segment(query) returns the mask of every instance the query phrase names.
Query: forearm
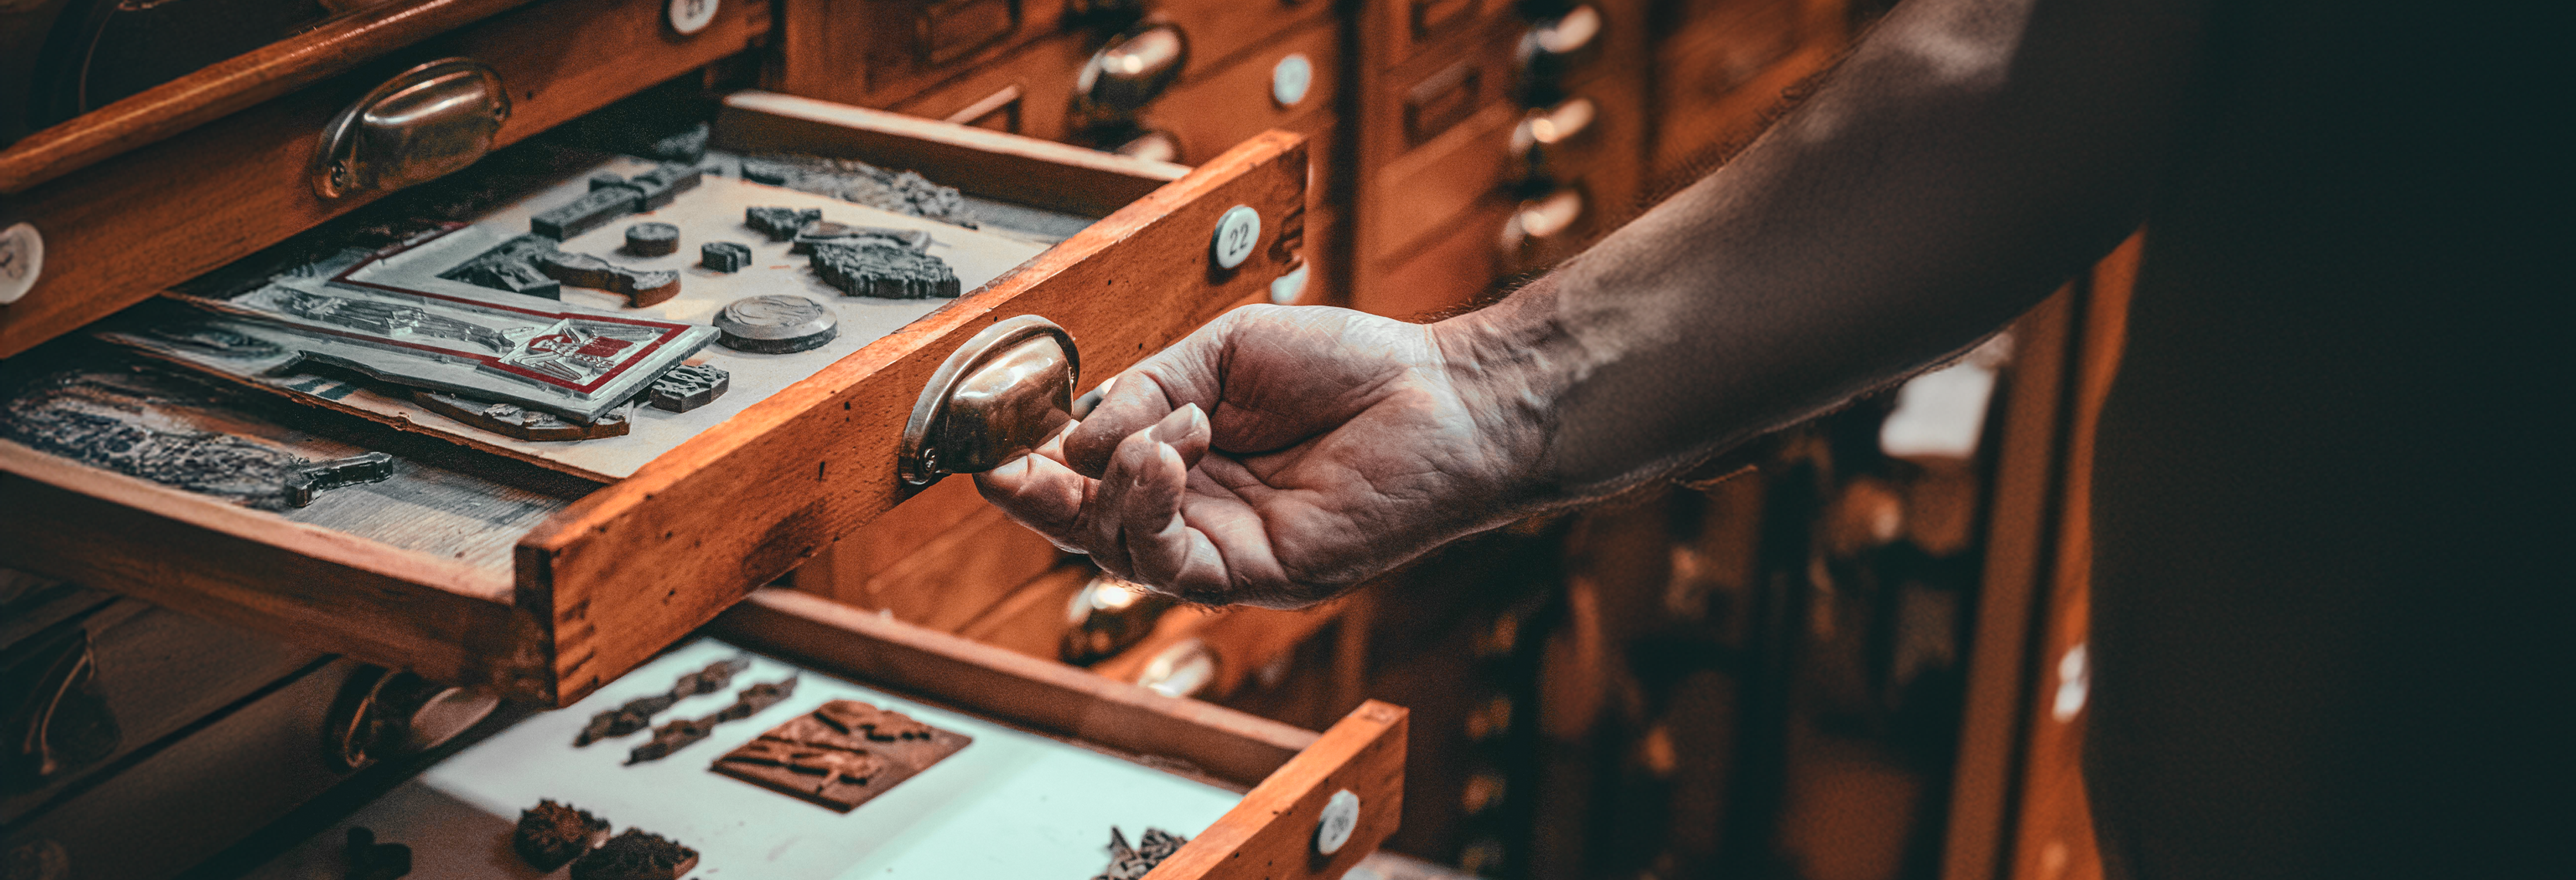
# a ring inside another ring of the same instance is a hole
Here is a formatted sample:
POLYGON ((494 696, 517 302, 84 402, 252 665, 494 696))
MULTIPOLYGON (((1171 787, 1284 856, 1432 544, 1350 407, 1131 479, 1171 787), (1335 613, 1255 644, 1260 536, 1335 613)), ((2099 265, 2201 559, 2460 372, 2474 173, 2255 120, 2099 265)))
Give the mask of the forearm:
POLYGON ((1528 491, 1535 504, 1594 497, 1682 469, 1724 448, 1886 384, 1973 343, 2031 305, 2134 228, 2170 141, 2196 47, 2199 6, 2192 1, 1910 0, 1871 33, 1815 96, 1729 164, 1506 301, 1433 328, 1445 355, 1468 371, 1498 418, 1501 441, 1532 462, 1528 491))

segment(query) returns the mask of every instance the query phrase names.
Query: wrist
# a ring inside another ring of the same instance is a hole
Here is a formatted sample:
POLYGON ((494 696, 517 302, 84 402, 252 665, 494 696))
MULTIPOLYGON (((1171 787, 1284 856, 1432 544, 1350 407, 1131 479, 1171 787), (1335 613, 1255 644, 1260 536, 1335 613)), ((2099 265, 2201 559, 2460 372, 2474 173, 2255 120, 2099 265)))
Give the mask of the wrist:
POLYGON ((1426 329, 1440 357, 1445 379, 1457 393, 1488 453, 1498 462, 1498 500, 1515 514, 1549 508, 1571 501, 1555 474, 1554 452, 1560 402, 1578 366, 1580 349, 1555 315, 1555 276, 1539 279, 1498 304, 1429 325, 1426 329))

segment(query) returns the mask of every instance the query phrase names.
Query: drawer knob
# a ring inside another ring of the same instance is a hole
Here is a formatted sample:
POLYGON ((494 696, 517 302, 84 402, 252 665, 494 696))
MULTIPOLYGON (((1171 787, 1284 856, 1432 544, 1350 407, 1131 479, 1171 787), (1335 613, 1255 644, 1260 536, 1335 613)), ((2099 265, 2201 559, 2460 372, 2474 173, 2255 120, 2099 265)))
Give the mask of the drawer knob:
POLYGON ((949 474, 986 472, 1034 449, 1072 417, 1073 390, 1079 375, 1079 356, 1072 336, 1052 321, 1033 315, 1023 315, 1001 321, 975 335, 949 356, 925 386, 905 426, 898 462, 899 475, 910 485, 925 485, 949 474))
POLYGON ((1187 59, 1187 41, 1179 29, 1169 24, 1155 24, 1130 32, 1095 53, 1078 74, 1076 85, 1089 116, 1108 118, 1134 112, 1156 98, 1175 80, 1187 59))
POLYGON ((487 153, 512 106, 497 73, 480 62, 465 58, 447 58, 423 64, 397 75, 345 109, 324 128, 311 176, 316 193, 327 199, 396 190, 461 169, 487 153))
POLYGON ((668 0, 665 18, 675 33, 685 36, 694 35, 704 30, 715 18, 719 10, 720 0, 668 0))
POLYGON ((1293 107, 1301 103, 1309 91, 1313 81, 1314 73, 1312 61, 1303 53, 1291 53, 1281 58, 1274 66, 1272 73, 1272 98, 1282 108, 1293 107))
POLYGON ((442 685, 409 673, 369 667, 350 676, 326 724, 326 748, 346 769, 360 769, 378 760, 429 750, 449 741, 491 714, 499 703, 499 695, 482 690, 442 685))

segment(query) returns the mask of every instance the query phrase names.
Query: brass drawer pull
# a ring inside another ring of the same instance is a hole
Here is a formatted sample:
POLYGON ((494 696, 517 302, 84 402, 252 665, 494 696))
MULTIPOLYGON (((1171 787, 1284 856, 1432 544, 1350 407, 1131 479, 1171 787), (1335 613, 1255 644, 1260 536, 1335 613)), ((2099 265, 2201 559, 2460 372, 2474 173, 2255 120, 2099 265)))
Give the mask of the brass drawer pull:
POLYGON ((448 58, 421 64, 394 77, 345 109, 325 127, 311 175, 316 193, 327 199, 398 190, 466 167, 488 152, 502 124, 508 117, 512 105, 496 71, 469 58, 448 58))
POLYGON ((1109 119, 1137 110, 1161 95, 1177 77, 1187 61, 1187 41, 1181 30, 1169 24, 1156 24, 1130 32, 1099 50, 1079 72, 1076 85, 1087 115, 1109 119))
POLYGON ((899 473, 908 484, 923 485, 949 474, 986 472, 1033 449, 1072 417, 1073 389, 1079 375, 1079 355, 1072 337, 1054 322, 1031 314, 1000 321, 974 336, 948 357, 924 388, 905 426, 898 460, 899 473))
POLYGON ((500 703, 498 694, 485 690, 440 685, 410 673, 370 666, 353 674, 344 684, 325 729, 325 751, 345 769, 360 769, 380 759, 427 751, 447 742, 486 718, 500 703))
POLYGON ((121 730, 98 687, 95 657, 87 629, 78 629, 58 640, 0 676, 0 699, 6 699, 7 727, 12 741, 3 790, 13 793, 33 790, 63 774, 114 755, 121 740, 121 730))

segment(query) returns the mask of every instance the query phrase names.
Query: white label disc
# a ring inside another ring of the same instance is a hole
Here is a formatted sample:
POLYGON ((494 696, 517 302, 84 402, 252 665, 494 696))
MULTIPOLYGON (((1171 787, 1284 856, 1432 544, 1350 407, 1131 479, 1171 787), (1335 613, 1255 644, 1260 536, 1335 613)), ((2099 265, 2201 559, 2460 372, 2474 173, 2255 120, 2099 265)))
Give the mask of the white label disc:
POLYGON ((12 303, 24 296, 39 280, 43 268, 44 244, 40 233, 30 224, 21 222, 0 230, 0 305, 12 303))
POLYGON ((1243 264, 1255 249, 1261 234, 1261 220, 1258 212, 1247 206, 1238 205, 1225 212, 1217 223, 1212 245, 1213 257, 1220 268, 1233 269, 1243 264))
POLYGON ((1356 826, 1360 808, 1360 798, 1350 790, 1344 789, 1335 792, 1328 800, 1321 813, 1314 843, 1319 854, 1330 856, 1339 851, 1349 840, 1356 826))
POLYGON ((719 0, 668 0, 668 20, 673 30, 682 35, 691 35, 703 30, 714 20, 719 8, 719 0))
POLYGON ((1292 53, 1280 59, 1273 67, 1272 96, 1281 107, 1292 107, 1300 103, 1306 96, 1312 84, 1314 71, 1310 59, 1302 53, 1292 53))

